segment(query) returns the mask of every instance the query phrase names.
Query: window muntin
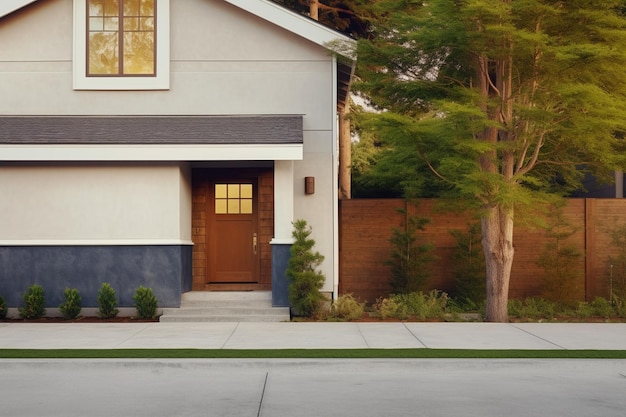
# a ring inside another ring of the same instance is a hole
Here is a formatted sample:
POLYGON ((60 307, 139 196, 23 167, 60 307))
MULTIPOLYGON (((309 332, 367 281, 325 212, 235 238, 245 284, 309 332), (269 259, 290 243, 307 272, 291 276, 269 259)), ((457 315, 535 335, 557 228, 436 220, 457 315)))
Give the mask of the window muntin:
POLYGON ((87 76, 156 76, 156 0, 88 0, 87 9, 87 76))

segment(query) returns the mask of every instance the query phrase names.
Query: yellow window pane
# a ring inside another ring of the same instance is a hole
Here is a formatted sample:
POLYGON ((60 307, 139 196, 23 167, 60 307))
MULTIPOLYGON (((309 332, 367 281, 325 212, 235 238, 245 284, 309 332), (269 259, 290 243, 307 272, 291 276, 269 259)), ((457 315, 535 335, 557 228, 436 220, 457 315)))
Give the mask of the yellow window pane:
POLYGON ((119 14, 119 1, 117 0, 104 0, 104 12, 105 16, 118 16, 119 14))
POLYGON ((123 20, 124 24, 123 25, 123 29, 126 31, 137 31, 139 28, 139 18, 134 17, 130 18, 131 17, 125 17, 123 20))
POLYGON ((154 31, 155 27, 154 26, 154 18, 152 17, 143 17, 139 19, 140 24, 139 29, 139 30, 146 31, 154 31))
POLYGON ((215 202, 215 213, 218 214, 226 214, 227 212, 227 200, 223 199, 216 199, 215 202))
POLYGON ((228 184, 228 198, 239 198, 240 194, 239 193, 239 184, 228 184))
POLYGON ((252 184, 241 184, 241 198, 252 198, 252 184))
POLYGON ((227 187, 226 189, 226 184, 216 184, 215 187, 215 198, 223 199, 227 198, 227 191, 226 193, 227 187))
POLYGON ((123 12, 124 16, 139 16, 139 12, 140 0, 123 0, 123 12))
POLYGON ((239 200, 237 199, 229 199, 228 202, 228 213, 231 214, 237 214, 240 212, 239 209, 239 200))
POLYGON ((89 74, 114 74, 118 73, 118 42, 117 33, 113 32, 96 32, 89 35, 89 74))
POLYGON ((124 34, 124 74, 153 74, 154 70, 154 49, 153 34, 150 32, 130 32, 124 34))
POLYGON ((104 0, 89 0, 88 9, 89 7, 89 16, 104 16, 104 0))
POLYGON ((140 15, 143 16, 153 16, 155 15, 154 11, 155 9, 154 0, 141 0, 140 3, 140 15))
POLYGON ((252 199, 242 199, 240 200, 241 206, 241 213, 244 214, 252 214, 253 211, 252 206, 252 199))

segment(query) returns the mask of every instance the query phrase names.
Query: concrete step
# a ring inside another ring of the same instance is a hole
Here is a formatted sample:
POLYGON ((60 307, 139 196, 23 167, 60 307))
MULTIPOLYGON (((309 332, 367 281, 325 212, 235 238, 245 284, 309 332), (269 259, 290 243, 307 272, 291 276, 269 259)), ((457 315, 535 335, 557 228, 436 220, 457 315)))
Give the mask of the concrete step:
POLYGON ((199 292, 193 291, 182 294, 180 308, 163 308, 163 314, 160 318, 160 322, 242 322, 277 322, 290 320, 289 307, 272 307, 271 292, 267 291, 223 292, 199 292))

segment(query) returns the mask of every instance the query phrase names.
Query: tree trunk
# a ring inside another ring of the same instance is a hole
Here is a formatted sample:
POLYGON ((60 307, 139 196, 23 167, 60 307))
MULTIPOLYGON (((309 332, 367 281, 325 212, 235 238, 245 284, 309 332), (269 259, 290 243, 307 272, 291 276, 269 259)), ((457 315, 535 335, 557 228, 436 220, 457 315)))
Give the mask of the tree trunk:
POLYGON ((310 12, 310 17, 315 20, 319 20, 319 0, 310 0, 309 6, 310 12))
POLYGON ((513 238, 513 210, 497 206, 487 209, 486 214, 481 218, 482 234, 482 241, 486 263, 486 320, 490 322, 508 322, 508 299, 510 275, 514 255, 513 238))
POLYGON ((339 195, 339 199, 351 199, 351 149, 350 120, 348 116, 349 103, 346 103, 344 108, 340 109, 339 114, 339 195))

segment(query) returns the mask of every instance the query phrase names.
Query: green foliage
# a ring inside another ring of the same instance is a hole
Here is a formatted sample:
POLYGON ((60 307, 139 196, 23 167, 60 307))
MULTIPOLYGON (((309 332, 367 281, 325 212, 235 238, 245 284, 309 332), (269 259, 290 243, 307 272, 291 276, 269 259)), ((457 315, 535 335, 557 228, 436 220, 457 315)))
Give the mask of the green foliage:
POLYGON ((117 300, 116 293, 109 283, 103 283, 100 288, 98 292, 97 300, 98 304, 98 316, 103 319, 107 319, 116 317, 120 311, 117 307, 117 300))
MULTIPOLYGON (((513 219, 517 207, 535 205, 546 200, 549 194, 565 194, 581 187, 581 180, 588 171, 601 180, 610 177, 612 171, 626 166, 626 143, 620 139, 626 130, 626 17, 620 12, 621 0, 556 2, 549 0, 508 1, 494 0, 440 0, 408 2, 404 0, 384 0, 365 7, 376 16, 372 34, 358 43, 357 78, 354 90, 366 96, 381 111, 358 120, 361 129, 374 131, 399 162, 404 154, 409 165, 397 168, 415 171, 426 165, 442 185, 442 194, 463 200, 486 220, 491 212, 513 219), (422 164, 412 164, 418 157, 422 164)), ((488 320, 504 321, 506 297, 501 297, 510 279, 510 257, 500 255, 486 271, 490 290, 487 301, 488 320)), ((510 227, 498 227, 500 221, 482 223, 491 242, 507 240, 510 227)))
POLYGON ((64 302, 59 305, 59 310, 65 319, 75 319, 80 313, 82 308, 81 306, 82 300, 79 291, 75 288, 66 288, 64 292, 64 302))
POLYGON ((537 261, 538 265, 544 269, 543 286, 543 297, 552 301, 565 303, 583 299, 584 291, 582 284, 584 270, 580 266, 580 260, 583 255, 574 244, 567 241, 577 230, 564 215, 561 206, 552 206, 548 216, 548 224, 546 228, 546 232, 549 239, 537 261))
POLYGON ((136 290, 133 298, 134 302, 134 306, 137 311, 137 318, 142 319, 155 319, 157 316, 157 311, 158 305, 157 300, 153 293, 151 288, 147 288, 143 286, 139 286, 136 290))
POLYGON ((0 297, 0 320, 6 319, 8 312, 8 308, 6 303, 3 297, 1 295, 0 297))
POLYGON ((305 220, 300 219, 295 221, 293 225, 292 237, 294 238, 294 242, 290 250, 290 258, 286 271, 286 275, 289 280, 289 298, 292 306, 296 313, 306 317, 311 317, 317 312, 325 298, 321 291, 321 289, 325 281, 325 276, 316 269, 324 261, 324 256, 318 252, 313 250, 316 241, 310 238, 312 230, 307 224, 305 220))
POLYGON ((446 293, 434 290, 427 294, 420 292, 414 292, 403 294, 396 294, 378 301, 375 308, 382 318, 394 318, 404 320, 411 318, 415 318, 420 320, 433 319, 442 319, 447 311, 448 303, 449 299, 446 293))
POLYGON ((576 321, 587 320, 590 318, 602 318, 608 320, 621 317, 625 317, 623 308, 623 304, 618 301, 611 302, 603 297, 596 297, 592 302, 562 303, 533 297, 523 300, 510 300, 508 306, 509 314, 514 320, 529 321, 541 321, 545 320, 552 321, 556 319, 560 321, 576 321))
POLYGON ((23 305, 17 309, 21 317, 25 319, 35 319, 43 317, 45 314, 45 291, 40 285, 34 284, 28 288, 28 289, 23 295, 23 305))
POLYGON ((454 266, 455 288, 454 297, 460 305, 475 306, 483 304, 486 296, 485 273, 485 259, 481 242, 481 227, 479 222, 469 224, 466 231, 456 230, 450 231, 457 243, 453 253, 454 266))
POLYGON ((359 319, 364 315, 365 303, 359 301, 351 294, 345 294, 340 296, 333 302, 331 310, 331 317, 340 320, 354 320, 359 319))
POLYGON ((419 242, 417 232, 425 230, 425 225, 429 223, 429 219, 412 216, 408 216, 406 209, 398 210, 405 216, 402 229, 394 228, 392 236, 390 240, 392 247, 391 257, 387 263, 391 268, 391 275, 390 284, 394 293, 407 293, 419 291, 425 289, 430 277, 429 263, 436 259, 432 253, 434 249, 434 245, 429 243, 423 243, 419 242))
POLYGON ((626 224, 614 224, 609 231, 612 246, 611 247, 612 251, 617 254, 608 257, 608 261, 610 269, 608 286, 610 295, 622 299, 626 299, 626 224))

